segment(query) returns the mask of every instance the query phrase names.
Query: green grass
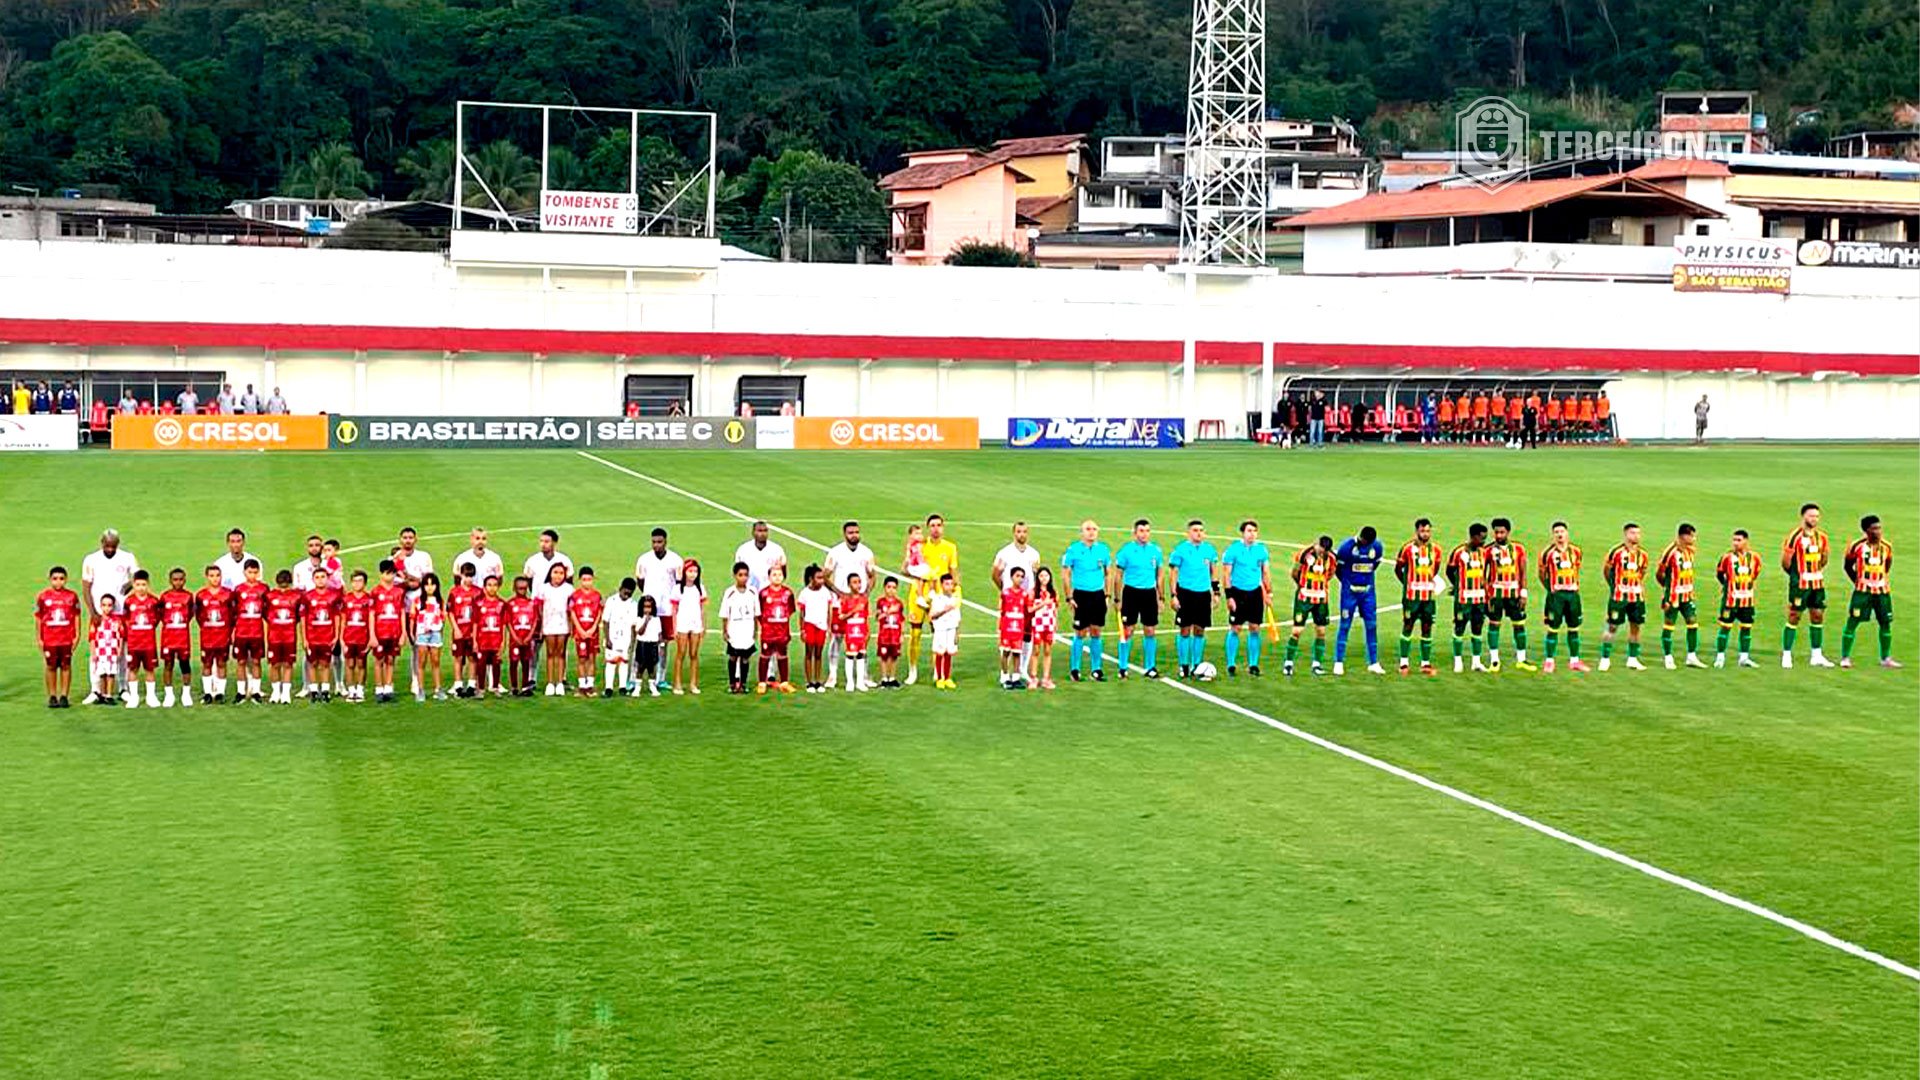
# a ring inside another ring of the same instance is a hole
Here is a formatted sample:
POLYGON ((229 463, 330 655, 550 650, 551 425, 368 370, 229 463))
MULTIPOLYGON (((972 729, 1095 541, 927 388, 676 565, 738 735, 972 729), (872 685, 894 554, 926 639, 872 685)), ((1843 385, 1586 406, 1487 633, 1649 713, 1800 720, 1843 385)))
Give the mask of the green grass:
MULTIPOLYGON (((671 522, 678 550, 722 562, 745 530, 708 507, 567 453, 452 452, 408 455, 12 456, 0 461, 0 498, 9 526, 0 661, 0 1077, 1063 1076, 1911 1077, 1920 1066, 1915 983, 1812 940, 1322 750, 1170 688, 1137 681, 1015 697, 992 688, 990 641, 964 641, 958 692, 769 700, 547 701, 144 711, 44 710, 25 609, 48 562, 77 563, 108 524, 149 567, 202 566, 237 522, 271 564, 289 565, 314 529, 373 550, 405 523, 437 537, 485 522, 513 564, 552 523, 576 560, 628 568, 651 522, 671 522)), ((1227 698, 1910 963, 1920 963, 1920 667, 1915 661, 1916 571, 1895 569, 1900 672, 1778 670, 1781 580, 1766 581, 1756 671, 1321 680, 1223 680, 1209 689, 1227 698)), ((1860 512, 1879 512, 1903 555, 1920 535, 1920 464, 1910 446, 1540 451, 1441 450, 916 455, 607 454, 610 459, 818 539, 854 515, 887 557, 906 518, 947 513, 979 600, 987 561, 1017 517, 1055 554, 1077 520, 1208 519, 1217 535, 1251 513, 1275 542, 1378 525, 1390 546, 1424 513, 1450 546, 1469 520, 1510 515, 1531 548, 1563 516, 1595 563, 1628 517, 1661 538, 1686 517, 1716 556, 1728 530, 1746 526, 1771 553, 1807 498, 1824 502, 1839 550, 1860 512)), ((462 541, 427 541, 444 565, 462 541)), ((710 640, 708 684, 724 672, 710 640)))

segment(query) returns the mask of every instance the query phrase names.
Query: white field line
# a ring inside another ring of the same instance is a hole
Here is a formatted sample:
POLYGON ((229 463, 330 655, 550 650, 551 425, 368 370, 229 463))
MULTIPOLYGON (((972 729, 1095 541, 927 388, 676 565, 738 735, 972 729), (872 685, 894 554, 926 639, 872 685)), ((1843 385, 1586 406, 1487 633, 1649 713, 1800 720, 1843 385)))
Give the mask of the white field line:
MULTIPOLYGON (((1920 970, 1836 936, 1820 928, 1588 840, 1466 792, 1176 680, 1162 679, 1160 684, 1366 766, 1414 784, 1622 866, 1757 917, 1909 979, 1920 982, 1920 970)), ((758 519, 701 495, 618 464, 583 450, 578 454, 601 465, 747 522, 758 519)), ((769 524, 770 529, 801 543, 824 547, 803 535, 769 524)), ((998 613, 970 600, 967 604, 991 615, 998 613)))

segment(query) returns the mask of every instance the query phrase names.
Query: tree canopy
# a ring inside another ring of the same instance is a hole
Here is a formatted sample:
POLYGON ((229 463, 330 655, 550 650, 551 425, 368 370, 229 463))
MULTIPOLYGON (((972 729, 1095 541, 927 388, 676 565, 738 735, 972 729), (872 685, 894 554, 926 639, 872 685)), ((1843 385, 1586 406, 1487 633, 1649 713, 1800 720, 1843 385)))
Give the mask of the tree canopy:
MULTIPOLYGON (((790 194, 806 229, 840 230, 832 257, 844 257, 885 229, 869 179, 914 147, 981 144, 1004 137, 1070 130, 1105 134, 1176 132, 1183 127, 1189 0, 312 0, 295 6, 259 0, 0 0, 0 182, 42 187, 104 183, 172 210, 212 210, 232 198, 317 190, 445 199, 450 193, 454 101, 464 98, 588 105, 682 107, 717 111, 724 230, 767 251, 790 194)), ((1646 123, 1660 88, 1755 88, 1774 117, 1819 110, 1792 138, 1809 145, 1828 132, 1888 123, 1891 106, 1915 97, 1916 10, 1910 0, 1270 0, 1269 49, 1271 105, 1290 116, 1352 118, 1379 148, 1445 146, 1450 108, 1483 92, 1515 93, 1573 123, 1646 123)), ((629 162, 638 159, 642 191, 691 178, 687 144, 647 132, 638 146, 584 114, 549 166, 570 182, 624 188, 629 162)), ((468 149, 503 205, 524 206, 538 187, 537 142, 503 129, 468 149)))

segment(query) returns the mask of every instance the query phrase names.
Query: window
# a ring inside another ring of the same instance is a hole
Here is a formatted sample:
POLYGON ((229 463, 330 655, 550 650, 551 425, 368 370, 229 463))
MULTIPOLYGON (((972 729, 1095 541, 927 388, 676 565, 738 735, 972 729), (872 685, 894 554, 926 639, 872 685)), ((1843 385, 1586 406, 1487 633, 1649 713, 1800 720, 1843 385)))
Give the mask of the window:
POLYGON ((625 381, 623 406, 630 403, 637 404, 641 416, 663 416, 675 414, 677 404, 679 413, 684 414, 691 410, 692 375, 628 375, 625 381))
POLYGON ((797 413, 804 413, 804 376, 742 376, 737 380, 734 398, 734 413, 738 414, 742 403, 750 404, 756 415, 777 415, 784 404, 791 403, 797 413))
POLYGON ((928 215, 928 208, 925 203, 893 207, 894 228, 892 239, 894 252, 917 252, 925 250, 928 215))

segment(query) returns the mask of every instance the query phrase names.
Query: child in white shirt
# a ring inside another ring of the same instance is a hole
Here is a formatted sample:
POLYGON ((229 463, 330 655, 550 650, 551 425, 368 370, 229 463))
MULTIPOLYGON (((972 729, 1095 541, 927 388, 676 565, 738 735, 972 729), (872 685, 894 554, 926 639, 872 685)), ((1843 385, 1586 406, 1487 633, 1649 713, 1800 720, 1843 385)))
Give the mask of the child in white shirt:
POLYGON ((733 565, 733 583, 723 592, 718 613, 722 624, 728 662, 729 693, 744 694, 748 692, 748 673, 756 645, 757 622, 760 614, 759 596, 750 586, 750 568, 743 560, 733 565))
POLYGON ((616 596, 607 601, 603 620, 606 626, 607 644, 605 684, 607 694, 617 691, 630 695, 637 693, 637 687, 630 682, 636 628, 640 619, 640 605, 636 595, 637 583, 632 577, 622 579, 616 596))
POLYGON ((799 594, 797 602, 801 616, 801 627, 804 652, 803 669, 807 693, 819 693, 825 690, 823 655, 830 631, 830 613, 834 604, 834 594, 827 588, 825 571, 817 565, 809 565, 806 570, 806 586, 799 594))
POLYGON ((956 689, 957 685, 953 678, 953 663, 957 650, 958 633, 961 614, 959 598, 955 594, 955 585, 951 575, 941 575, 938 591, 930 598, 928 612, 933 631, 932 646, 936 687, 942 689, 956 689))

